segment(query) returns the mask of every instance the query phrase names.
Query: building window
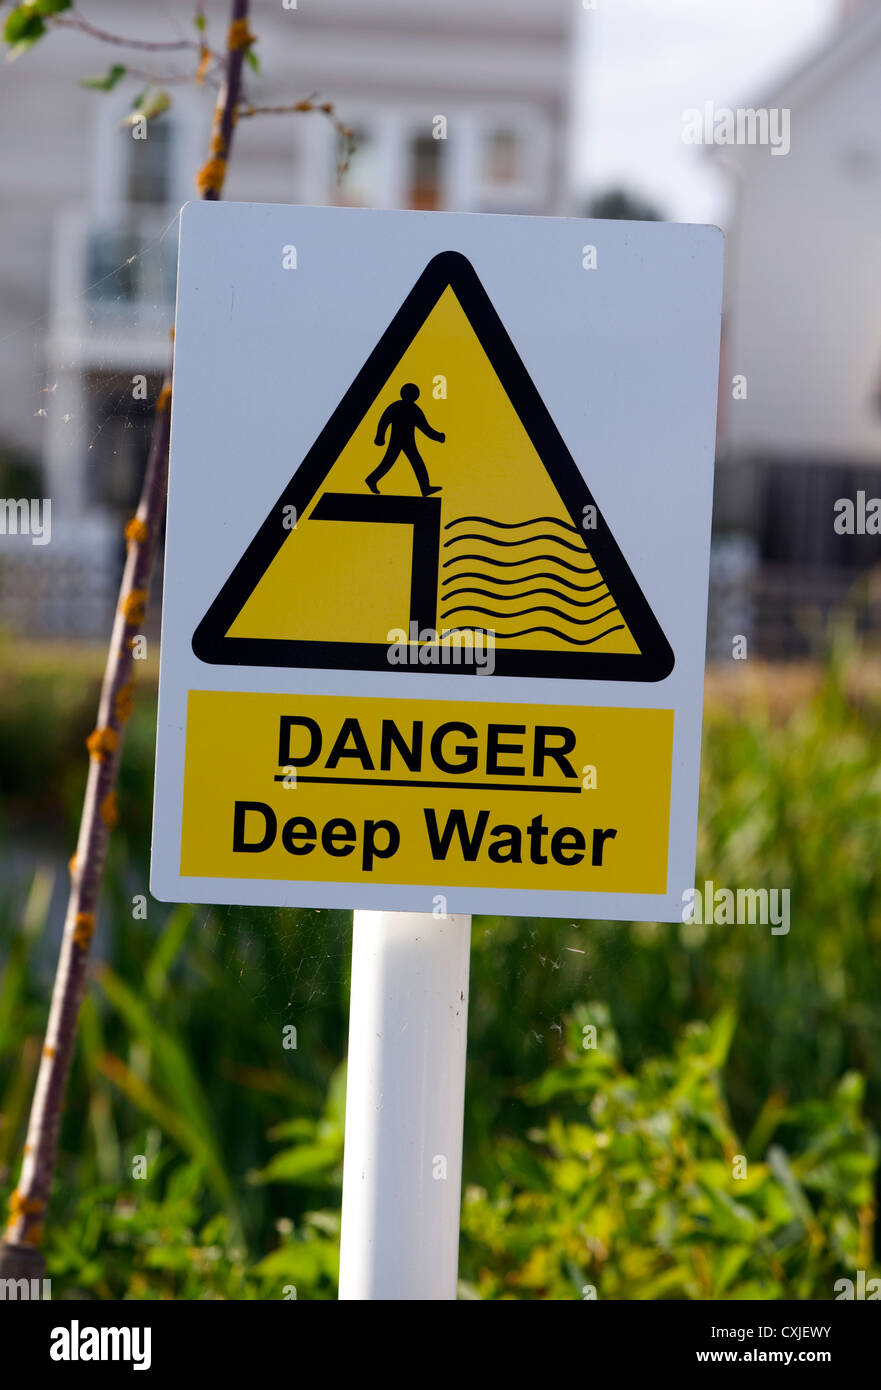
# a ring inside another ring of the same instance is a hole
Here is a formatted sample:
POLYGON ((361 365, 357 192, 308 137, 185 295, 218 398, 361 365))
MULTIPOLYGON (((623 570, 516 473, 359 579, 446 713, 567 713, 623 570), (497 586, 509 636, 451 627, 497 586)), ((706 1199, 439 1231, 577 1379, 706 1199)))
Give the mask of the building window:
POLYGON ((126 173, 126 202, 133 205, 165 206, 171 201, 174 124, 164 116, 148 123, 144 140, 136 140, 127 132, 121 136, 129 146, 126 173))
POLYGON ((503 111, 485 111, 480 119, 476 177, 477 191, 476 206, 482 211, 521 213, 547 211, 549 174, 554 165, 551 126, 539 109, 525 110, 519 113, 503 111))
POLYGON ((441 153, 445 142, 430 135, 418 135, 411 140, 408 152, 408 177, 406 186, 407 206, 417 210, 435 210, 442 206, 441 182, 442 172, 442 158, 441 153))
POLYGON ((487 182, 493 185, 502 187, 518 183, 522 177, 521 162, 521 143, 518 133, 510 128, 499 128, 491 131, 488 136, 485 151, 485 165, 484 176, 487 182))
POLYGON ((157 377, 149 376, 145 401, 133 400, 129 375, 94 372, 86 375, 89 404, 89 443, 87 482, 90 505, 129 516, 138 501, 151 441, 155 401, 162 381, 157 377))
POLYGON ((177 238, 172 232, 157 240, 145 242, 144 234, 136 229, 90 227, 86 235, 83 291, 92 309, 107 313, 124 310, 135 304, 174 308, 176 282, 177 238))

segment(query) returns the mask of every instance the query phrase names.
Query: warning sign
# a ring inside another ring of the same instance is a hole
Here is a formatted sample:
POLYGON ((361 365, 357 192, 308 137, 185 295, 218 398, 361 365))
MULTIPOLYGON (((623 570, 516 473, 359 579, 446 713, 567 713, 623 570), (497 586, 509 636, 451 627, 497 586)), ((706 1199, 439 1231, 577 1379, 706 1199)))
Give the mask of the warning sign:
POLYGON ((721 291, 721 238, 713 228, 200 203, 184 209, 181 233, 151 890, 162 899, 229 903, 676 920, 693 885, 721 291))
POLYGON ((480 705, 464 721, 455 702, 344 697, 297 697, 194 690, 189 696, 181 871, 190 876, 322 881, 436 883, 463 887, 558 889, 665 892, 673 715, 661 710, 480 705), (634 797, 631 788, 640 782, 645 794, 634 797))
POLYGON ((492 646, 497 674, 656 681, 670 674, 674 655, 595 501, 468 259, 456 251, 433 257, 214 601, 193 639, 194 652, 207 663, 388 670, 391 647, 414 647, 414 669, 481 673, 481 660, 442 661, 443 649, 492 646), (439 648, 435 660, 420 664, 420 647, 439 648))

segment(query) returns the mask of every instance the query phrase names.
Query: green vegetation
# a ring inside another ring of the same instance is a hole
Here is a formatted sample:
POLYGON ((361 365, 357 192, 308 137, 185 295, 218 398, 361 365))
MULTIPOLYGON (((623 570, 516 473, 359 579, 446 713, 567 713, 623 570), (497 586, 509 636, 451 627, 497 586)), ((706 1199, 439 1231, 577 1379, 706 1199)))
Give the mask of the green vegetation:
MULTIPOLYGON (((879 1273, 873 1248, 881 1090, 881 703, 849 698, 843 673, 833 663, 818 693, 780 718, 758 697, 741 713, 715 702, 706 719, 698 884, 790 890, 791 931, 775 937, 768 926, 476 920, 472 961, 462 1258, 463 1296, 485 1298, 690 1298, 831 1298, 835 1280, 861 1268, 879 1273)), ((146 905, 154 710, 146 690, 129 731, 108 883, 63 1129, 57 1188, 45 1240, 56 1296, 278 1298, 335 1297, 350 937, 347 914, 146 905), (296 1051, 282 1046, 288 1025, 297 1028, 296 1051)), ((27 862, 0 904, 0 1178, 4 1197, 13 1186, 45 1020, 56 946, 44 930, 51 891, 60 894, 86 768, 82 747, 93 717, 97 679, 90 665, 32 659, 0 675, 0 852, 27 862)))
POLYGON ((671 1058, 652 1059, 630 1074, 618 1059, 618 1041, 603 1005, 578 1012, 560 1061, 522 1091, 524 1100, 538 1111, 538 1125, 493 1146, 501 1176, 491 1190, 469 1189, 464 1206, 465 1264, 481 1298, 755 1299, 831 1297, 837 1270, 867 1265, 878 1142, 861 1116, 862 1080, 855 1072, 844 1076, 828 1100, 780 1108, 773 1102, 760 1113, 753 1134, 742 1142, 732 1129, 723 1093, 722 1073, 734 1027, 734 1015, 724 1011, 710 1025, 694 1023, 680 1033, 671 1058), (599 1046, 586 1050, 583 1028, 596 1027, 599 1046), (769 1141, 788 1132, 791 1146, 769 1141))

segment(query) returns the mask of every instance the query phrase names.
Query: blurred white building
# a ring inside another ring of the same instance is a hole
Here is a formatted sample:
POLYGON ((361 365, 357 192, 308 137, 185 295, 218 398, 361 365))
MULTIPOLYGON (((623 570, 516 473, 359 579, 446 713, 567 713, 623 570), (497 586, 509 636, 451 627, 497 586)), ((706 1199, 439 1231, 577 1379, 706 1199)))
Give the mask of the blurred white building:
POLYGON ((849 0, 834 40, 775 91, 759 95, 750 105, 791 111, 791 149, 784 157, 761 145, 717 146, 713 157, 730 174, 735 212, 727 236, 726 320, 720 400, 720 452, 717 465, 716 514, 718 530, 751 536, 760 562, 758 615, 766 650, 776 650, 782 637, 795 651, 807 644, 796 609, 825 613, 838 606, 860 572, 881 559, 878 536, 837 534, 834 501, 864 492, 881 497, 881 0, 849 0), (732 381, 745 377, 746 399, 736 399, 732 381))
MULTIPOLYGON (((175 284, 177 210, 194 192, 193 175, 205 158, 214 93, 189 81, 169 81, 174 105, 137 139, 119 124, 147 79, 129 73, 106 95, 78 85, 118 60, 172 79, 193 74, 198 55, 185 49, 162 54, 116 49, 65 25, 5 69, 0 91, 0 276, 0 371, 6 388, 0 397, 0 448, 41 461, 43 495, 52 498, 52 544, 33 550, 26 537, 3 537, 0 552, 0 621, 14 626, 104 632, 121 556, 120 525, 138 497, 158 381, 168 359, 175 284)), ((356 133, 358 148, 339 180, 340 139, 322 115, 267 115, 239 122, 225 195, 228 199, 523 213, 570 211, 568 189, 574 0, 447 0, 440 6, 417 5, 416 0, 300 0, 294 9, 278 0, 252 0, 252 21, 262 71, 248 74, 249 95, 260 105, 286 103, 318 93, 356 133)), ((127 7, 110 0, 89 0, 87 20, 98 28, 146 40, 195 39, 191 4, 127 7)), ((221 47, 229 10, 226 0, 208 0, 209 40, 221 47)))

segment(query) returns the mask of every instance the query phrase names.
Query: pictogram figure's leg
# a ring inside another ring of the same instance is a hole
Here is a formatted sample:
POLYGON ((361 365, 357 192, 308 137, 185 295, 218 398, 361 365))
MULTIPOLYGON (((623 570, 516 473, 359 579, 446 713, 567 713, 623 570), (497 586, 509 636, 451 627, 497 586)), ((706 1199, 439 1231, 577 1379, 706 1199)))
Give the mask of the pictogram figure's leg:
POLYGON ((410 447, 404 446, 404 452, 412 467, 423 497, 428 496, 440 491, 440 487, 432 487, 424 462, 414 444, 410 447))
POLYGON ((368 476, 365 481, 370 491, 378 495, 378 483, 383 478, 393 465, 400 451, 400 446, 394 445, 390 442, 382 459, 378 465, 368 476))

